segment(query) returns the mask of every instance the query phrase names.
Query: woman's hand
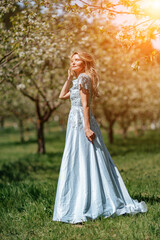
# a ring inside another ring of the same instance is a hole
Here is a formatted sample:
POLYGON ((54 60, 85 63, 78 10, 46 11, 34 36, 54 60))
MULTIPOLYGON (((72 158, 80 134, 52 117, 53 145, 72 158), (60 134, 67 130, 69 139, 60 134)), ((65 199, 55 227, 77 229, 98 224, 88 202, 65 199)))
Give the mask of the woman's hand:
POLYGON ((75 73, 72 69, 72 68, 71 66, 68 70, 68 79, 72 79, 75 74, 75 73))
POLYGON ((85 129, 85 134, 89 141, 91 141, 93 145, 93 141, 95 139, 96 135, 92 130, 88 128, 89 129, 85 129))

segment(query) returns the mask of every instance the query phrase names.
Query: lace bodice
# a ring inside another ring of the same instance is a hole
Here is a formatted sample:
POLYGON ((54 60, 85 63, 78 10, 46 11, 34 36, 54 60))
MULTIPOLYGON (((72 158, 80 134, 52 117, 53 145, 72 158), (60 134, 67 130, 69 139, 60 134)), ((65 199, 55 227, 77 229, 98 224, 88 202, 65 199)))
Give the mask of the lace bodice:
POLYGON ((80 88, 82 84, 82 87, 88 90, 89 90, 89 104, 90 106, 92 94, 91 89, 91 80, 89 76, 84 73, 80 73, 82 74, 79 74, 78 78, 72 81, 73 82, 73 86, 70 89, 70 96, 71 104, 71 108, 75 106, 83 107, 82 106, 80 94, 80 88))
MULTIPOLYGON (((89 105, 90 107, 92 97, 91 78, 87 75, 84 73, 80 73, 82 74, 79 74, 78 78, 72 81, 73 82, 73 86, 69 89, 70 93, 71 107, 68 120, 68 124, 70 124, 70 126, 77 129, 78 128, 84 128, 84 120, 83 109, 81 101, 80 91, 81 87, 85 89, 89 90, 89 105)), ((97 125, 96 121, 90 109, 90 126, 93 131, 97 125)))

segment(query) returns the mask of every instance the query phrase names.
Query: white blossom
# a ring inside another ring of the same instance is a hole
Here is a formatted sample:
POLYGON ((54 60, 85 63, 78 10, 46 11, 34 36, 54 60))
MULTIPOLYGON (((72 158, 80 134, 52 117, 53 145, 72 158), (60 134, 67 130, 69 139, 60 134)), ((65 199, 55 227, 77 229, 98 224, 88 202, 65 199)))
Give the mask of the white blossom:
POLYGON ((119 31, 116 36, 116 39, 121 40, 122 40, 123 36, 124 38, 124 33, 121 31, 119 31))
POLYGON ((25 89, 25 85, 22 83, 20 84, 18 84, 17 87, 18 90, 25 89))
POLYGON ((82 32, 83 31, 87 30, 87 26, 85 25, 84 24, 81 28, 82 32))
POLYGON ((104 26, 99 26, 99 29, 102 30, 104 29, 104 26))
POLYGON ((137 62, 135 62, 131 64, 131 68, 133 68, 133 71, 135 69, 139 70, 140 68, 140 67, 137 62))

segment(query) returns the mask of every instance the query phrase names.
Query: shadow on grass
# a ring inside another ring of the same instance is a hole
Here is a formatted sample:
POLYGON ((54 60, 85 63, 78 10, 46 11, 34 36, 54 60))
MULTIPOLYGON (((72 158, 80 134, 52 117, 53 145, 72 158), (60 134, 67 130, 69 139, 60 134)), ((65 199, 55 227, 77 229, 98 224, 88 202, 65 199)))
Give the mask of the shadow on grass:
MULTIPOLYGON (((33 144, 37 144, 37 139, 35 138, 30 138, 29 140, 22 142, 18 140, 10 142, 11 141, 5 142, 0 142, 0 147, 6 147, 17 146, 21 146, 33 144)), ((49 143, 53 142, 54 144, 55 140, 57 142, 64 142, 66 134, 66 132, 61 132, 57 131, 57 132, 50 133, 49 135, 45 137, 46 143, 46 144, 49 143)), ((5 131, 3 135, 8 135, 8 131, 5 131)), ((13 131, 10 133, 14 134, 18 132, 17 131, 13 131)))
POLYGON ((21 158, 14 162, 4 163, 1 168, 0 171, 0 180, 6 182, 12 182, 12 181, 16 182, 21 181, 25 179, 31 175, 31 173, 35 172, 44 171, 46 174, 46 172, 51 170, 53 173, 53 174, 59 172, 60 164, 60 160, 62 157, 62 152, 58 152, 56 153, 51 153, 44 155, 34 154, 30 154, 26 156, 22 159, 21 158))
POLYGON ((113 145, 109 144, 108 147, 109 150, 112 156, 118 156, 125 155, 129 153, 135 152, 139 154, 139 153, 143 154, 144 153, 148 153, 153 154, 151 153, 156 153, 160 152, 160 132, 156 131, 148 131, 146 135, 145 133, 143 136, 136 137, 136 138, 132 136, 125 139, 120 138, 122 137, 116 136, 116 137, 113 145))
POLYGON ((26 145, 35 144, 37 143, 37 140, 35 139, 31 139, 28 141, 21 142, 19 141, 6 142, 0 143, 0 147, 5 147, 18 146, 22 146, 26 145))
POLYGON ((140 201, 145 201, 147 203, 148 202, 152 204, 156 203, 155 202, 159 203, 160 201, 160 197, 155 195, 150 195, 146 193, 145 195, 147 196, 144 196, 143 192, 141 195, 141 193, 137 195, 133 195, 135 196, 132 195, 132 197, 133 199, 137 199, 140 203, 140 201))

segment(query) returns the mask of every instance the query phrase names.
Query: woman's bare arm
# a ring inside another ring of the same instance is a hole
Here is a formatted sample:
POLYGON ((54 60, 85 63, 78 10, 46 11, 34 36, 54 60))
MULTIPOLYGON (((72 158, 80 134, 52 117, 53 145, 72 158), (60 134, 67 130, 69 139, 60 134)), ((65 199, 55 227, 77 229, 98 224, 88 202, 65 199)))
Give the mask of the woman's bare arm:
POLYGON ((80 93, 81 99, 83 110, 84 118, 85 126, 85 130, 90 129, 90 122, 89 107, 89 91, 85 89, 82 87, 81 86, 80 93))
POLYGON ((63 86, 59 96, 60 99, 66 99, 70 98, 69 85, 70 87, 71 80, 67 79, 65 83, 64 82, 64 86, 63 86))
POLYGON ((85 89, 81 86, 80 93, 81 99, 83 110, 84 119, 85 129, 85 133, 87 138, 93 143, 93 140, 96 136, 94 132, 90 129, 90 115, 89 111, 90 113, 89 100, 89 90, 85 89))
POLYGON ((73 72, 71 66, 68 70, 68 78, 64 84, 64 86, 63 86, 59 96, 60 99, 66 99, 70 98, 70 94, 69 89, 70 84, 73 78, 73 75, 76 73, 73 72))

